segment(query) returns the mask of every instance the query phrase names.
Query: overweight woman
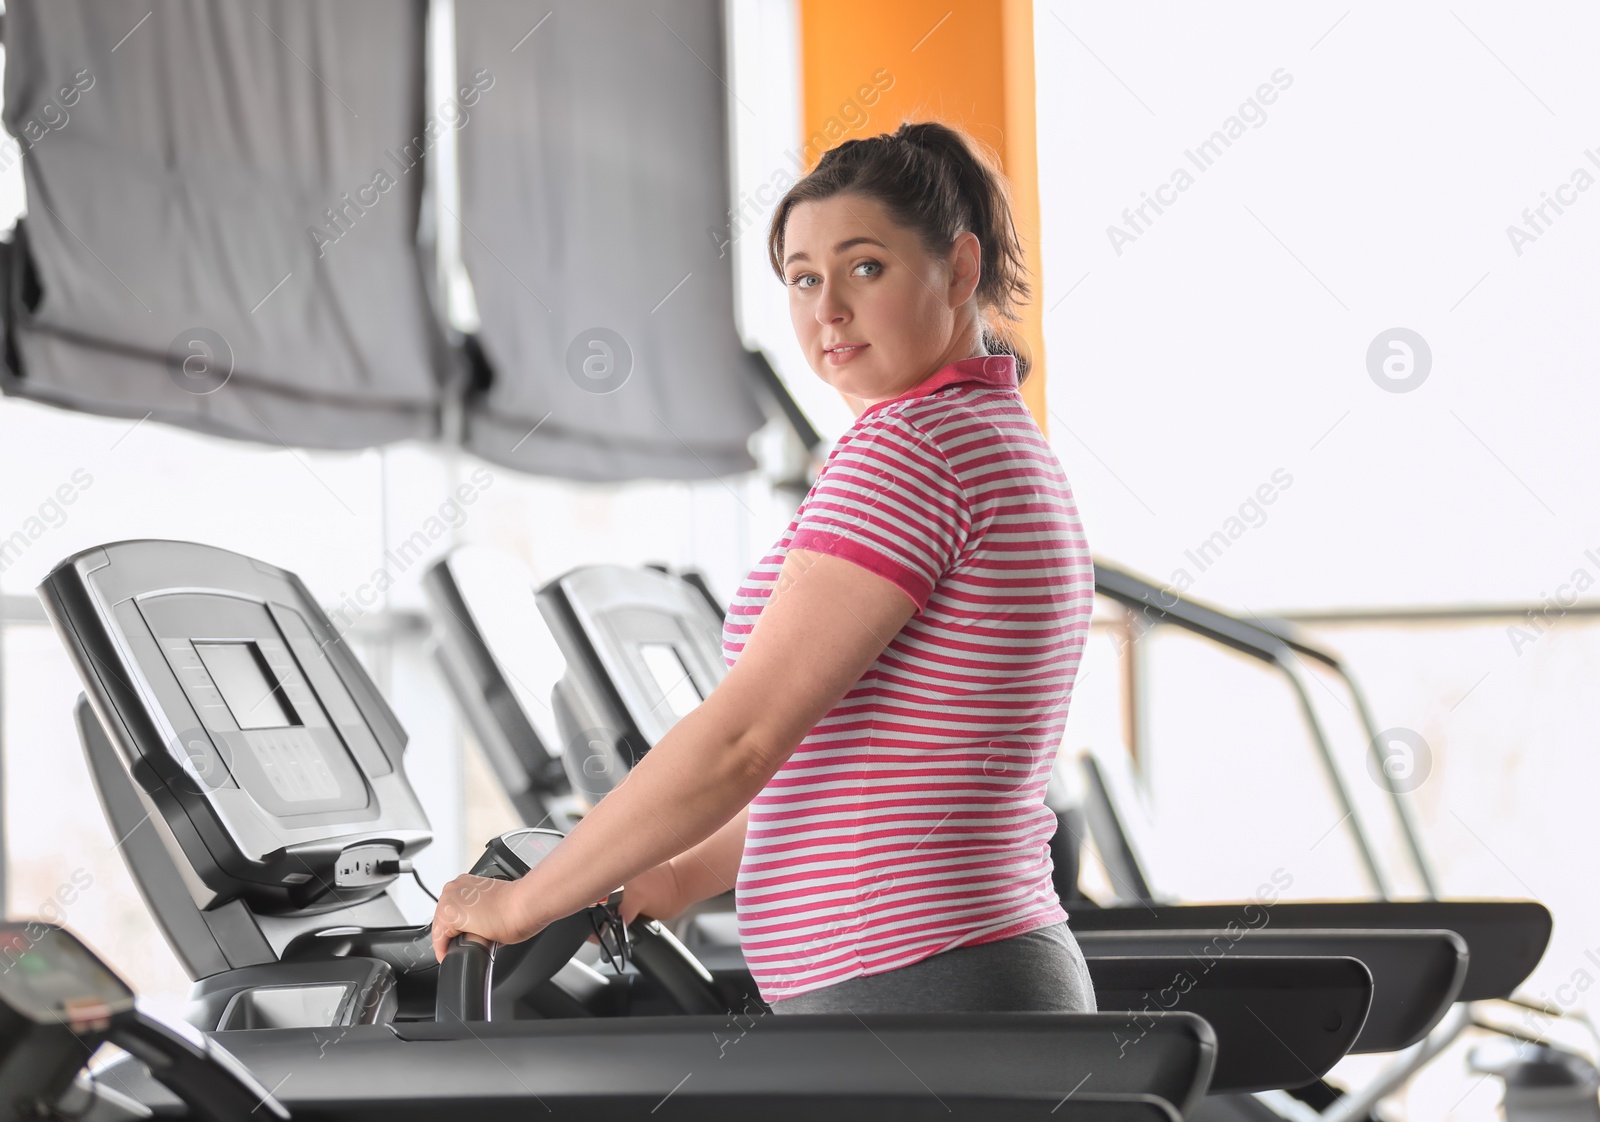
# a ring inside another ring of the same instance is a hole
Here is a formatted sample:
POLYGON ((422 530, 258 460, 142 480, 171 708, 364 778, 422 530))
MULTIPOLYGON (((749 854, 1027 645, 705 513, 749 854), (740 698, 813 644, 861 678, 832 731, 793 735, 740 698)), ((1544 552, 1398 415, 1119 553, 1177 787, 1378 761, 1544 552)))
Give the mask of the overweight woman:
POLYGON ((783 536, 751 571, 729 608, 723 638, 729 674, 521 881, 458 877, 442 891, 432 930, 436 955, 461 931, 508 943, 523 940, 624 884, 623 915, 669 919, 694 903, 734 888, 741 941, 749 968, 773 1012, 1095 1011, 1093 988, 1053 884, 1048 844, 1057 822, 1043 802, 1091 616, 1093 564, 1064 471, 1019 395, 1019 369, 1002 327, 1029 291, 1004 179, 965 134, 936 123, 905 123, 895 132, 835 147, 779 201, 768 237, 771 265, 786 286, 793 325, 812 369, 857 412, 783 536))

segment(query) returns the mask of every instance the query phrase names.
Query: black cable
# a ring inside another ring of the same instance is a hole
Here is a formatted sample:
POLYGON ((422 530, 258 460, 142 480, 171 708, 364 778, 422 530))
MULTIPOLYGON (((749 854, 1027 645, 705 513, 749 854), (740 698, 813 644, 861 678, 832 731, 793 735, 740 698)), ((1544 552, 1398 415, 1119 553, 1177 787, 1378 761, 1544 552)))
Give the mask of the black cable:
POLYGON ((410 873, 421 890, 437 904, 439 899, 424 883, 412 862, 406 860, 386 859, 378 862, 378 870, 380 874, 401 874, 410 873))
POLYGON ((410 871, 418 887, 436 903, 438 902, 438 897, 431 891, 427 888, 414 866, 410 870, 410 871))

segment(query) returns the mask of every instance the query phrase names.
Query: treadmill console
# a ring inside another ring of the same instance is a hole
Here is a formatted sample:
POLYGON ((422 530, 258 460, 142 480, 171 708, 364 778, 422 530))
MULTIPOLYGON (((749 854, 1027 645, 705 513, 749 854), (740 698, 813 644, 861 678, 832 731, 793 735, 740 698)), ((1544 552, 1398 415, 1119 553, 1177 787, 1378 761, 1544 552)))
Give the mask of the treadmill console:
POLYGON ((553 690, 565 670, 565 660, 546 626, 536 601, 537 578, 516 558, 483 545, 460 546, 430 566, 421 583, 431 605, 434 625, 431 651, 474 737, 519 816, 528 824, 550 823, 560 830, 571 830, 587 807, 574 793, 562 760, 563 740, 550 704, 553 690))
MULTIPOLYGON (((0 922, 0 1007, 34 1024, 46 1026, 65 1026, 77 1032, 105 1029, 113 1016, 134 1010, 134 995, 127 985, 79 941, 59 927, 41 922, 0 922)), ((75 1047, 79 1061, 83 1060, 82 1045, 75 1047)))
POLYGON ((383 775, 393 770, 360 719, 348 719, 344 738, 335 727, 327 711, 354 713, 348 693, 319 657, 305 621, 292 608, 279 608, 212 593, 168 593, 130 600, 126 616, 132 626, 144 625, 160 646, 167 673, 147 675, 166 714, 189 727, 178 726, 185 764, 195 779, 213 788, 242 786, 265 811, 280 819, 304 814, 361 811, 371 802, 369 789, 346 744, 361 751, 370 774, 383 775), (316 692, 300 668, 297 655, 326 677, 316 692), (327 710, 318 700, 317 691, 327 695, 327 710), (188 722, 197 715, 200 729, 188 722))
POLYGON ((242 555, 195 543, 141 540, 101 546, 75 555, 54 568, 39 588, 40 598, 83 679, 87 696, 152 814, 160 814, 172 840, 214 898, 244 897, 257 912, 305 910, 324 896, 331 908, 382 892, 386 880, 351 885, 338 856, 354 846, 378 844, 403 858, 429 841, 428 822, 399 766, 405 734, 364 671, 297 576, 242 555))
POLYGON ((141 1118, 152 1114, 139 1103, 99 1087, 94 1079, 74 1078, 101 1042, 109 1041, 148 1065, 148 1070, 189 1108, 188 1118, 259 1118, 287 1122, 289 1112, 221 1045, 192 1031, 176 1030, 139 1012, 132 991, 89 948, 64 929, 41 921, 0 923, 0 1118, 141 1118))
POLYGON ((727 672, 721 644, 722 621, 718 610, 697 585, 657 569, 601 565, 578 568, 547 584, 538 594, 539 608, 566 660, 566 673, 554 691, 552 705, 564 742, 564 761, 572 785, 593 803, 620 783, 630 768, 680 720, 706 699, 727 672))

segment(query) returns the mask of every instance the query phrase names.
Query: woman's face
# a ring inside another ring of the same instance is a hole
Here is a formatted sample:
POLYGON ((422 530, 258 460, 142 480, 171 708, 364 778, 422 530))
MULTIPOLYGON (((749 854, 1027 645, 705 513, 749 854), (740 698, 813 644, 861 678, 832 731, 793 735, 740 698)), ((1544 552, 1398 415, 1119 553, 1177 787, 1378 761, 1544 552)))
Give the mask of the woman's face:
POLYGON ((790 211, 785 232, 784 267, 792 321, 799 341, 815 373, 861 408, 900 395, 949 363, 981 352, 981 333, 974 296, 982 257, 976 236, 963 231, 947 258, 928 254, 917 234, 896 224, 879 201, 852 193, 800 203, 790 211))

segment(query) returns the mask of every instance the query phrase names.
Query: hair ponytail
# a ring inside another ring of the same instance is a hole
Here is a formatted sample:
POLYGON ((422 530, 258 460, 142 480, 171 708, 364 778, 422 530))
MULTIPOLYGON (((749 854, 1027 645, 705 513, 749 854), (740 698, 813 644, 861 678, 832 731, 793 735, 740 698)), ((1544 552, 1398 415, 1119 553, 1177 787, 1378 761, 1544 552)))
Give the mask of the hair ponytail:
POLYGON ((903 122, 895 132, 847 141, 823 154, 816 168, 789 188, 775 209, 768 237, 769 260, 777 276, 783 277, 784 240, 788 216, 796 204, 849 192, 878 199, 900 225, 917 231, 930 253, 945 254, 962 231, 973 232, 981 246, 980 279, 975 293, 983 316, 983 343, 989 353, 1014 355, 1019 382, 1028 375, 1032 363, 1025 344, 1008 327, 1021 319, 1014 308, 1031 297, 1024 251, 1013 221, 1010 192, 996 159, 965 132, 939 122, 903 122))
POLYGON ((1024 340, 1002 324, 993 324, 985 323, 983 330, 983 339, 985 350, 992 355, 1009 355, 1014 356, 1019 384, 1027 377, 1032 365, 1032 356, 1024 340))

